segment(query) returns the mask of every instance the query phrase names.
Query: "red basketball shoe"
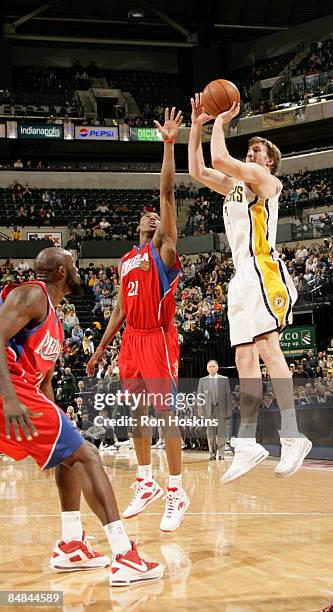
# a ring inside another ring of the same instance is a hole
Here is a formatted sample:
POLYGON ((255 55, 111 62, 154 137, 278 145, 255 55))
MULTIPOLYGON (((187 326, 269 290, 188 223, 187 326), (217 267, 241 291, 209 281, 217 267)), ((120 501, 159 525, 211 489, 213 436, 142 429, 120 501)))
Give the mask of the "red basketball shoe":
POLYGON ((68 542, 57 540, 54 551, 49 563, 50 567, 57 572, 64 572, 90 570, 101 569, 110 565, 110 558, 100 553, 94 552, 87 541, 84 531, 81 540, 72 540, 68 542))
POLYGON ((110 586, 128 586, 133 584, 137 584, 159 579, 163 576, 164 568, 160 563, 146 561, 141 558, 134 543, 131 541, 132 549, 123 554, 115 555, 112 560, 110 579, 110 586))

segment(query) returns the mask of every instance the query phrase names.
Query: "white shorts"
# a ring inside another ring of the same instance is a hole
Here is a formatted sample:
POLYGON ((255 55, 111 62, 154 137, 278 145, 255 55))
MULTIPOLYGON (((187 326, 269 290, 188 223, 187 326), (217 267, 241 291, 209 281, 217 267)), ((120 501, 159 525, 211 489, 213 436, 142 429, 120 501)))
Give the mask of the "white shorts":
POLYGON ((270 331, 282 331, 286 325, 292 323, 292 307, 297 299, 297 291, 283 261, 271 256, 259 256, 246 259, 237 270, 235 276, 229 283, 228 296, 228 316, 230 328, 230 338, 232 347, 253 342, 255 337, 270 331))

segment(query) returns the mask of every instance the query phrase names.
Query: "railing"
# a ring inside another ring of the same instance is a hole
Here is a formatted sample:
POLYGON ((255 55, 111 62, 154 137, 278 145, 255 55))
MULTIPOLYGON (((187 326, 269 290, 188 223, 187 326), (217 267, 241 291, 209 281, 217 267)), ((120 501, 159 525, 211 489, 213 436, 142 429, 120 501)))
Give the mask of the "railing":
POLYGON ((328 225, 322 228, 319 224, 309 226, 305 225, 296 226, 294 224, 291 231, 293 240, 318 239, 327 236, 331 236, 333 231, 333 223, 329 227, 328 225))

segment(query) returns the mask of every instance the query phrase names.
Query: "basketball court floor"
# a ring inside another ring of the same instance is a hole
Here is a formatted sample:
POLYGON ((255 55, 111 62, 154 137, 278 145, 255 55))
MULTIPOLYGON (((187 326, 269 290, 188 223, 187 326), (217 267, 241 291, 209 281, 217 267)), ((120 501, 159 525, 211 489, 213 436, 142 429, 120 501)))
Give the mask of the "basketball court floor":
MULTIPOLYGON (((222 486, 219 479, 230 461, 229 457, 223 462, 207 461, 207 453, 184 452, 184 485, 192 502, 181 527, 175 533, 161 534, 159 524, 165 501, 160 500, 139 517, 126 522, 130 536, 137 541, 144 558, 162 561, 166 569, 163 581, 124 589, 109 588, 107 571, 54 574, 47 566, 55 539, 60 535, 59 504, 52 474, 40 474, 32 460, 17 463, 0 456, 0 503, 1 541, 0 573, 2 590, 64 591, 63 607, 33 608, 28 609, 62 610, 66 612, 147 611, 167 612, 192 610, 230 612, 319 612, 333 601, 333 463, 306 461, 304 467, 293 477, 281 480, 273 475, 275 460, 269 459, 238 481, 222 486)), ((126 506, 133 492, 129 487, 135 477, 134 451, 123 448, 115 454, 103 453, 103 461, 114 486, 120 509, 126 506)), ((108 546, 101 527, 84 502, 82 508, 84 526, 93 547, 108 554, 108 546)), ((156 449, 153 453, 154 475, 161 484, 165 484, 166 460, 164 451, 156 449)), ((22 607, 14 605, 5 609, 22 611, 22 607)))

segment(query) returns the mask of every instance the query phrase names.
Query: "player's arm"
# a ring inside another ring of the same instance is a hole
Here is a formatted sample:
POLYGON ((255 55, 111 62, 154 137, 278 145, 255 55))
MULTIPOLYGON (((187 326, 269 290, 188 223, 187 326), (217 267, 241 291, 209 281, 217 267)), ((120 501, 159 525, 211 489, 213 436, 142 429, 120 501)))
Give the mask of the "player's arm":
POLYGON ((255 185, 259 185, 270 189, 272 186, 272 193, 276 193, 276 183, 274 177, 269 174, 263 167, 255 163, 245 163, 238 160, 230 155, 226 145, 223 126, 229 123, 239 112, 239 104, 234 103, 229 110, 221 114, 215 119, 211 141, 211 154, 213 167, 219 171, 226 173, 236 179, 255 185))
POLYGON ((206 167, 204 160, 202 148, 202 125, 214 118, 204 112, 201 102, 202 94, 195 94, 195 98, 191 98, 192 113, 191 118, 191 127, 189 139, 188 155, 189 163, 189 173, 191 177, 196 179, 209 188, 218 193, 225 195, 234 187, 235 181, 230 177, 218 170, 206 167))
POLYGON ((99 345, 87 363, 86 369, 88 376, 93 376, 96 364, 102 359, 103 359, 106 347, 110 344, 114 337, 121 328, 125 320, 125 313, 123 308, 122 291, 122 283, 120 279, 120 287, 118 293, 116 304, 111 315, 107 326, 99 345))
POLYGON ((159 251, 160 256, 165 265, 172 268, 176 262, 177 222, 175 198, 174 194, 175 180, 175 169, 174 146, 183 118, 180 110, 176 115, 176 110, 174 106, 169 114, 169 109, 165 108, 165 118, 163 127, 156 120, 154 123, 159 130, 163 137, 164 143, 164 150, 160 181, 160 214, 161 222, 159 227, 155 233, 153 240, 154 245, 159 251))
POLYGON ((21 435, 23 431, 27 439, 32 439, 32 435, 38 435, 35 428, 31 422, 31 418, 38 418, 41 413, 32 413, 19 401, 10 377, 6 353, 5 342, 14 336, 32 321, 40 322, 44 319, 47 313, 47 301, 44 291, 37 285, 31 285, 18 287, 11 292, 0 309, 0 382, 1 396, 3 400, 3 410, 5 418, 6 437, 10 437, 10 430, 12 425, 17 440, 21 440, 21 435))
POLYGON ((54 392, 52 385, 52 381, 54 374, 55 367, 53 366, 46 375, 43 380, 40 386, 40 389, 48 399, 54 403, 55 403, 55 399, 54 392))

